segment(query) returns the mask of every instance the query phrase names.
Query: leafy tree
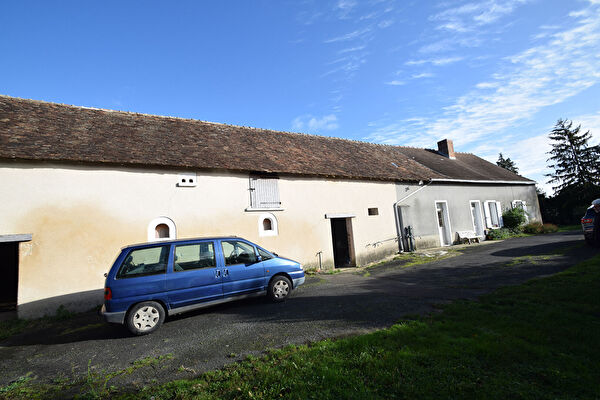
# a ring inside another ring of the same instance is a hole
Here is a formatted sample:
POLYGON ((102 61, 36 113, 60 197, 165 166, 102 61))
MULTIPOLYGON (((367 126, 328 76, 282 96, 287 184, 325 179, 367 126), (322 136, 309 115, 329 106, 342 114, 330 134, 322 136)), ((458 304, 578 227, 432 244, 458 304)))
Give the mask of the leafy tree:
POLYGON ((496 163, 499 166, 516 174, 518 174, 518 168, 517 168, 515 163, 509 158, 504 158, 502 154, 503 153, 499 153, 499 157, 496 163))
POLYGON ((553 149, 548 153, 552 156, 547 160, 553 163, 548 166, 555 171, 545 175, 551 178, 547 183, 555 183, 552 189, 559 193, 568 188, 600 184, 600 146, 588 146, 588 142, 591 137, 589 130, 583 134, 580 130, 581 124, 574 129, 572 121, 559 119, 548 137, 555 143, 552 143, 553 149))

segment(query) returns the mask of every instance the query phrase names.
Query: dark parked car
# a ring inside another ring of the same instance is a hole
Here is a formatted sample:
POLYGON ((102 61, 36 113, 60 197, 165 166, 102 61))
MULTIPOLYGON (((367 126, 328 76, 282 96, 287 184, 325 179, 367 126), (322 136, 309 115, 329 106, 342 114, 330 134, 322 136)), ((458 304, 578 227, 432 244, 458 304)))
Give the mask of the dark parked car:
POLYGON ((581 222, 582 227, 586 243, 593 244, 594 234, 594 220, 596 213, 593 207, 588 208, 584 216, 582 217, 581 222))
POLYGON ((107 322, 125 324, 132 333, 139 335, 151 333, 161 325, 167 315, 172 315, 237 299, 266 294, 275 302, 284 301, 294 288, 304 283, 305 277, 302 266, 297 262, 281 257, 239 237, 220 237, 176 240, 134 245, 124 247, 106 276, 104 302, 101 313, 107 322))

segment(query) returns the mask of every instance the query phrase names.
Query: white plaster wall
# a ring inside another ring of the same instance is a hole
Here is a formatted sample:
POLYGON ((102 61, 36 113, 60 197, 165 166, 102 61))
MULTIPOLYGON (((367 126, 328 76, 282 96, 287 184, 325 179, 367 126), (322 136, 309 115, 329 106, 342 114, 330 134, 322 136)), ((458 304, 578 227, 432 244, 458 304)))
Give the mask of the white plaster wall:
MULTIPOLYGON (((415 236, 417 248, 440 246, 440 240, 437 222, 435 201, 447 201, 453 241, 457 239, 456 231, 474 230, 471 214, 470 200, 479 200, 481 206, 488 200, 500 201, 503 212, 511 208, 513 200, 519 200, 526 201, 530 220, 536 220, 541 221, 541 214, 534 185, 479 184, 468 184, 462 183, 446 184, 434 183, 424 187, 414 184, 397 184, 397 194, 400 205, 406 207, 403 213, 405 225, 411 225, 415 236)), ((481 212, 483 217, 484 213, 482 208, 481 212)), ((483 222, 485 228, 485 218, 483 222)))
POLYGON ((259 238, 258 221, 261 212, 245 212, 249 205, 248 174, 197 173, 197 187, 177 187, 177 174, 184 171, 170 171, 31 163, 2 163, 0 167, 0 235, 29 233, 33 235, 32 241, 20 244, 19 284, 18 297, 20 314, 29 307, 32 311, 22 314, 37 315, 40 311, 53 312, 59 304, 81 309, 88 305, 90 296, 99 296, 104 283, 104 275, 123 246, 146 241, 148 222, 160 216, 170 217, 176 225, 178 238, 206 236, 233 235, 244 237, 266 248, 311 266, 318 264, 316 253, 321 250, 324 264, 331 266, 333 255, 330 220, 325 218, 325 213, 343 213, 357 215, 352 220, 356 257, 360 264, 397 251, 393 205, 396 199, 396 189, 394 183, 346 181, 281 177, 278 183, 283 211, 272 212, 278 219, 279 236, 259 238), (368 207, 378 207, 379 216, 368 216, 368 207))

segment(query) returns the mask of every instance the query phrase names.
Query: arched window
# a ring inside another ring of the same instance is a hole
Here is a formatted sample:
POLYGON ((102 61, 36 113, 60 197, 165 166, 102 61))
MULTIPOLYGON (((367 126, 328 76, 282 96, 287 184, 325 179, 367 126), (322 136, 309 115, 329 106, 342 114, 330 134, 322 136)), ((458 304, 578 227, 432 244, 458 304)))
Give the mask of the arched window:
POLYGON ((169 238, 169 231, 170 231, 169 227, 165 224, 160 224, 155 227, 155 238, 158 239, 169 238))
POLYGON ((258 224, 259 236, 263 237, 266 236, 278 236, 278 226, 276 217, 273 214, 267 213, 260 215, 258 219, 258 224))
POLYGON ((269 218, 265 218, 264 220, 263 218, 263 230, 266 231, 271 231, 273 230, 272 225, 272 223, 270 219, 269 218))
POLYGON ((170 218, 162 216, 154 219, 148 224, 147 233, 147 237, 149 242, 156 241, 176 239, 176 227, 174 223, 170 218))

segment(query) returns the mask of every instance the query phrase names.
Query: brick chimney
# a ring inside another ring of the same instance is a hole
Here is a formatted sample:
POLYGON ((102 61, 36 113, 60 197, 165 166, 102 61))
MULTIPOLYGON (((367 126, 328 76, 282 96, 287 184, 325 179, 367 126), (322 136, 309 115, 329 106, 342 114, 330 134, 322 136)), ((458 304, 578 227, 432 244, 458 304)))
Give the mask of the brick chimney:
POLYGON ((445 139, 438 142, 437 141, 438 148, 438 152, 447 157, 451 159, 455 159, 455 155, 452 140, 448 139, 445 139))

